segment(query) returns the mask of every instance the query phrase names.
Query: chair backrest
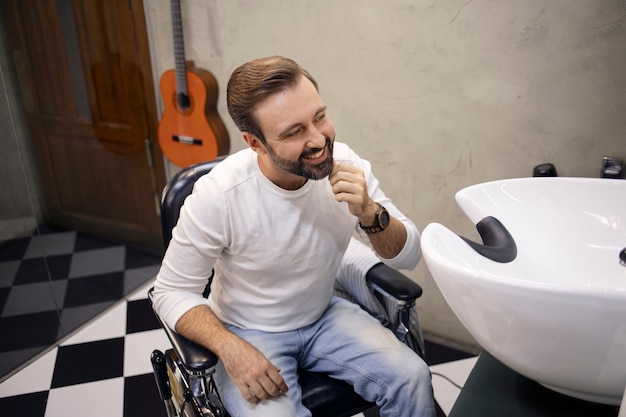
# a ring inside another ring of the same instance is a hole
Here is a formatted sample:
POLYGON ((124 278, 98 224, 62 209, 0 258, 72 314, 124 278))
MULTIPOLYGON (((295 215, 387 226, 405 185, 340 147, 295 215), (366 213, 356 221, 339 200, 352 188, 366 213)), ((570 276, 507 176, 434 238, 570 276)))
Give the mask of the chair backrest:
POLYGON ((187 196, 192 192, 195 182, 201 177, 209 172, 226 157, 223 156, 211 161, 191 165, 182 169, 172 177, 168 184, 163 190, 161 204, 161 219, 163 243, 166 249, 172 237, 172 231, 178 220, 181 208, 187 196))

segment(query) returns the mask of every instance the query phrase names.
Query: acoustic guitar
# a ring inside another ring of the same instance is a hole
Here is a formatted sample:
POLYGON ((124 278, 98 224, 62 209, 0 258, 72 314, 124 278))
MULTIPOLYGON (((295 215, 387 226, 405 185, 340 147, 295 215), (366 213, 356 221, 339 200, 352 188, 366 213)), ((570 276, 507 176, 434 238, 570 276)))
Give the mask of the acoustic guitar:
POLYGON ((201 162, 212 160, 221 155, 227 154, 229 150, 229 140, 228 133, 216 110, 218 91, 217 80, 209 71, 194 67, 192 63, 187 63, 185 59, 180 0, 171 0, 171 9, 174 40, 175 69, 166 71, 160 79, 160 89, 164 105, 164 111, 158 127, 159 144, 166 157, 175 164, 182 167, 201 162))

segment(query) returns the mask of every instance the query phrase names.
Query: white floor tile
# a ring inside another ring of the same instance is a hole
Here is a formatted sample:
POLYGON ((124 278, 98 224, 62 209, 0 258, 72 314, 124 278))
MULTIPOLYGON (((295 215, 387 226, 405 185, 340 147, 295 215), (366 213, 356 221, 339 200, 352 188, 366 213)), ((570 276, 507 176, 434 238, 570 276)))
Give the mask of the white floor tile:
POLYGON ((470 358, 431 366, 430 369, 433 374, 432 379, 434 394, 436 400, 446 415, 450 412, 461 390, 455 384, 463 387, 478 358, 477 356, 470 358), (454 385, 449 381, 440 375, 447 377, 454 382, 454 385))
POLYGON ((121 302, 106 313, 99 317, 76 333, 62 344, 63 346, 68 345, 83 343, 113 338, 122 337, 126 334, 126 325, 127 303, 121 302))
POLYGON ((143 332, 127 335, 125 339, 124 360, 124 375, 125 377, 149 373, 153 371, 150 359, 151 353, 156 349, 163 351, 170 348, 170 343, 164 331, 160 329, 143 332))
POLYGON ((57 305, 63 305, 67 287, 67 280, 60 280, 58 281, 48 281, 12 286, 8 297, 2 311, 2 317, 6 317, 30 314, 57 310, 57 305))
POLYGON ((43 391, 50 389, 58 349, 55 348, 38 359, 17 373, 0 384, 0 397, 6 397, 20 395, 28 393, 43 391))
POLYGON ((72 256, 72 261, 69 273, 69 278, 83 277, 114 272, 124 271, 125 248, 122 246, 115 246, 113 247, 74 253, 72 256))
POLYGON ((30 241, 27 249, 24 255, 24 259, 30 259, 45 256, 53 256, 73 253, 76 236, 76 231, 68 231, 70 232, 48 234, 33 236, 30 241))
POLYGON ((54 389, 50 391, 46 408, 45 417, 117 417, 123 415, 124 378, 115 378, 106 380, 54 389))

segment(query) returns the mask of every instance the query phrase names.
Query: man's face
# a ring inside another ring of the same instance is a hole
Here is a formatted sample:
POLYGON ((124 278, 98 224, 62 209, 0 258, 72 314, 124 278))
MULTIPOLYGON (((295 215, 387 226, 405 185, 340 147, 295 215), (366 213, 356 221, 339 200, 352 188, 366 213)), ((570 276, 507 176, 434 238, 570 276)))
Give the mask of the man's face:
POLYGON ((259 104, 255 114, 266 141, 264 146, 275 173, 287 180, 293 175, 307 179, 320 179, 329 175, 333 168, 333 146, 335 135, 334 127, 327 115, 325 106, 313 84, 303 76, 297 85, 284 91, 271 95, 259 104))

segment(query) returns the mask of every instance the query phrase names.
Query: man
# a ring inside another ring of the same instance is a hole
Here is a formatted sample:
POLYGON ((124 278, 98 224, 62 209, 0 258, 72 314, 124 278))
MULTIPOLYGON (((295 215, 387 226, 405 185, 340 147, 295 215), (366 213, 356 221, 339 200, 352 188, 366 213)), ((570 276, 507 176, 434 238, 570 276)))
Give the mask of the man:
POLYGON ((330 295, 341 260, 355 231, 365 238, 384 262, 397 268, 414 269, 419 259, 419 234, 413 223, 404 216, 382 192, 368 162, 357 156, 347 145, 335 141, 335 131, 313 77, 292 60, 281 57, 267 57, 247 63, 234 70, 227 88, 228 110, 249 148, 230 156, 197 182, 192 195, 186 200, 155 284, 154 302, 157 312, 177 332, 212 350, 220 359, 214 378, 223 401, 232 416, 311 416, 302 404, 296 369, 301 368, 325 373, 350 383, 361 396, 381 406, 381 416, 435 416, 429 370, 423 360, 357 305, 330 295), (208 301, 200 295, 214 267, 215 275, 208 301))

